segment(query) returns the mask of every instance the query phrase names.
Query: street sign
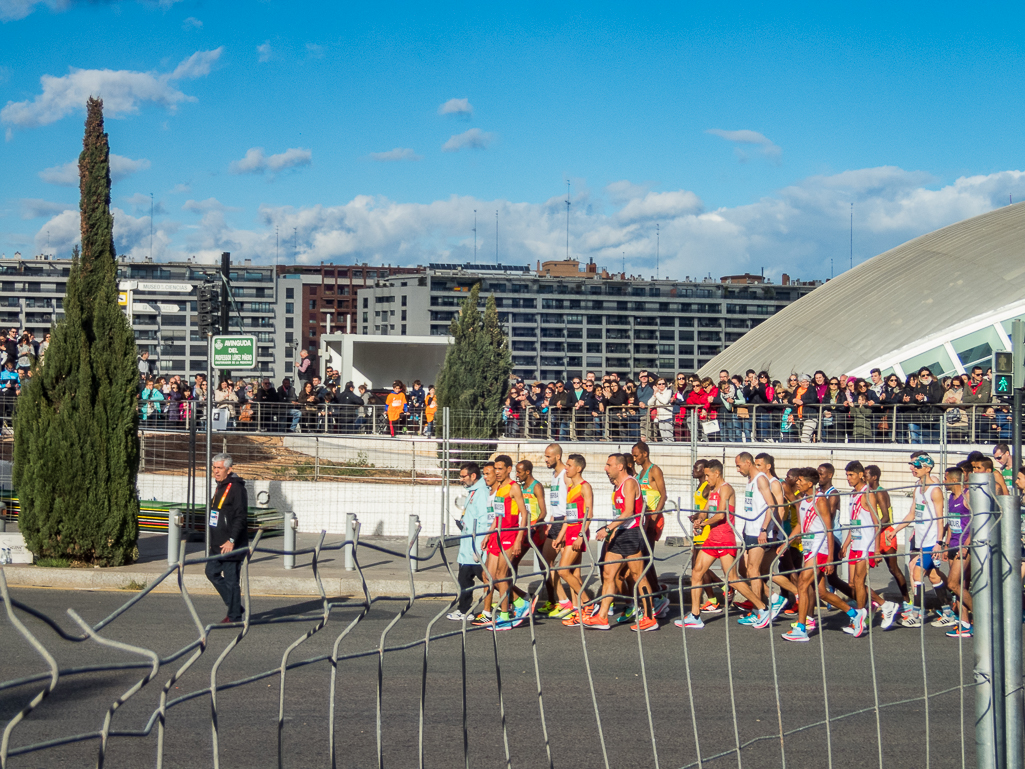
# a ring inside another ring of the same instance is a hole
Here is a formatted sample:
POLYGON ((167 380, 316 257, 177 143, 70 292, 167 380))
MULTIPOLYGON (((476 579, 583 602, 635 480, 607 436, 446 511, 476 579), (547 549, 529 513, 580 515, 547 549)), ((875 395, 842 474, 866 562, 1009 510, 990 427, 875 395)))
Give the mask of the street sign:
POLYGON ((1013 389, 1013 357, 1011 351, 994 351, 992 359, 992 393, 996 396, 1011 396, 1013 389))
POLYGON ((193 284, 189 283, 175 283, 153 282, 139 282, 137 290, 141 291, 154 292, 179 293, 191 293, 193 289, 193 284))
POLYGON ((118 304, 123 307, 128 305, 128 291, 120 291, 118 294, 118 304))
POLYGON ((218 335, 213 337, 213 344, 212 367, 216 369, 225 369, 229 370, 242 369, 252 369, 257 367, 256 356, 256 338, 251 335, 218 335))

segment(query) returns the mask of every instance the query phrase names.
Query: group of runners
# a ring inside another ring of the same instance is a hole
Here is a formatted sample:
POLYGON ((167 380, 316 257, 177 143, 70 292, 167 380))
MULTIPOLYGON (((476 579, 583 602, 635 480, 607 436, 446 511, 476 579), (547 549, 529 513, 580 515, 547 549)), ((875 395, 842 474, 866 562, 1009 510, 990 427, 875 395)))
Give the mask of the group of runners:
MULTIPOLYGON (((844 469, 851 492, 841 493, 833 483, 833 464, 791 469, 780 479, 771 454, 740 452, 733 461, 745 484, 742 492, 726 482, 722 461, 700 459, 694 466, 693 553, 689 588, 679 595, 683 613, 676 626, 694 630, 705 627, 704 618, 724 613, 729 602, 740 612, 739 623, 758 629, 770 627, 781 614, 792 622, 783 639, 805 643, 816 629, 819 602, 842 612, 849 618, 843 631, 857 638, 867 634, 875 610, 881 615, 881 628, 920 627, 927 620, 953 638, 971 637, 969 473, 993 473, 998 494, 1008 494, 1012 478, 1007 447, 999 443, 992 458, 977 452, 939 474, 928 452, 912 452, 908 467, 913 480, 910 512, 897 521, 888 491, 880 485, 881 468, 852 461, 844 469), (868 585, 869 567, 885 563, 901 595, 901 601, 886 599, 868 585), (898 532, 910 528, 908 579, 898 561, 898 532), (933 620, 925 612, 925 587, 932 587, 939 607, 933 620), (842 497, 849 496, 849 524, 839 525, 842 497)), ((612 488, 614 516, 594 532, 601 572, 600 594, 590 595, 580 568, 594 522, 595 490, 583 476, 587 463, 581 454, 564 455, 560 444, 549 444, 543 455, 552 477, 547 487, 534 477, 533 463, 500 455, 482 466, 464 463, 459 475, 471 493, 484 489, 473 524, 476 545, 465 549, 471 558, 460 557, 460 608, 448 617, 502 631, 525 623, 532 611, 572 626, 606 630, 622 622, 635 631, 657 630, 670 609, 670 589, 659 581, 652 547, 662 534, 667 495, 663 471, 651 462, 648 445, 639 441, 628 453, 609 454, 604 469, 612 488), (543 604, 515 586, 515 573, 528 550, 527 535, 547 565, 543 604), (475 615, 468 614, 475 578, 486 587, 483 609, 475 615)), ((1025 491, 1025 467, 1012 479, 1020 491, 1025 491)))

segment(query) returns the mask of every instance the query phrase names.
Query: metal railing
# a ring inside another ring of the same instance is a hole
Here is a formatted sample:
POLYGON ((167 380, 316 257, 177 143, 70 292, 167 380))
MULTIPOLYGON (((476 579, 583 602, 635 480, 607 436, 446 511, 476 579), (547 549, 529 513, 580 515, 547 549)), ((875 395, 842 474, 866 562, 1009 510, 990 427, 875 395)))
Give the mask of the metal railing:
MULTIPOLYGON (((625 746, 631 765, 699 767, 756 756, 760 765, 829 766, 852 755, 841 739, 857 729, 858 763, 882 766, 893 739, 921 765, 977 765, 986 769, 1020 765, 1022 722, 1021 630, 1016 621, 1001 622, 1002 612, 1018 612, 1021 595, 1019 517, 1014 506, 998 505, 991 479, 972 475, 972 594, 975 602, 974 681, 964 673, 970 646, 962 637, 949 644, 927 643, 927 622, 916 625, 913 652, 873 625, 871 601, 863 640, 848 640, 814 607, 819 629, 811 644, 784 651, 770 620, 768 633, 735 628, 735 609, 722 592, 723 617, 710 623, 708 644, 687 627, 672 634, 593 634, 581 624, 567 629, 527 612, 520 633, 494 634, 483 647, 469 636, 486 630, 463 619, 449 631, 437 626, 463 595, 458 589, 421 593, 414 578, 417 565, 438 555, 453 585, 458 567, 439 540, 421 553, 418 526, 412 525, 403 552, 361 540, 357 517, 346 539, 293 552, 310 557, 320 599, 300 613, 254 613, 249 586, 249 565, 255 556, 289 554, 266 546, 259 533, 244 552, 242 579, 244 614, 242 622, 214 625, 203 622, 186 587, 185 574, 201 571, 211 558, 179 556, 178 562, 102 620, 90 623, 69 607, 73 632, 26 600, 13 597, 0 566, 0 592, 9 622, 4 644, 26 643, 41 659, 36 671, 23 669, 0 685, 13 706, 0 745, 0 766, 22 755, 57 765, 66 747, 94 743, 97 766, 119 757, 117 746, 150 746, 159 768, 189 720, 169 718, 189 703, 208 700, 211 764, 221 765, 227 719, 242 719, 254 740, 260 719, 249 698, 230 700, 225 692, 262 690, 276 682, 277 765, 383 765, 401 753, 403 765, 437 763, 428 731, 436 728, 462 749, 462 765, 471 764, 472 719, 484 717, 469 701, 468 689, 495 677, 498 696, 487 708, 495 726, 490 741, 509 766, 524 750, 523 742, 510 740, 502 682, 528 658, 534 667, 516 686, 536 691, 536 711, 517 714, 540 725, 543 764, 579 766, 577 752, 561 753, 553 735, 584 729, 579 709, 564 714, 550 700, 559 694, 543 672, 571 664, 563 646, 538 642, 568 633, 579 639, 579 675, 557 677, 564 695, 591 702, 594 723, 587 725, 591 765, 614 766, 625 746), (165 654, 137 641, 132 625, 139 606, 159 585, 175 580, 194 638, 165 654), (52 720, 42 738, 20 740, 35 712, 69 686, 77 708, 94 707, 98 717, 86 732, 63 720, 52 720), (404 559, 409 576, 407 596, 374 596, 362 564, 382 555, 404 559), (317 565, 341 554, 352 563, 362 588, 354 599, 328 598, 317 565), (136 683, 110 704, 83 684, 91 674, 138 671, 136 683), (71 665, 57 651, 64 644, 96 645, 131 655, 127 660, 71 665), (283 644, 279 663, 267 669, 252 666, 270 637, 257 629, 305 624, 283 644), (416 650, 421 687, 390 684, 391 661, 416 650), (337 707, 343 686, 351 699, 357 680, 369 685, 362 704, 340 725, 337 707), (412 637, 394 641, 396 627, 417 621, 414 607, 424 598, 446 599, 427 603, 429 622, 412 637), (879 682, 878 672, 902 648, 908 676, 879 682), (795 715, 790 703, 821 695, 821 716, 795 715), (321 677, 321 687, 287 686, 299 673, 321 677), (613 660, 636 660, 637 673, 621 679, 613 660), (398 704, 418 713, 419 718, 385 718, 398 704), (861 682, 837 698, 833 686, 844 687, 852 671, 861 682), (762 672, 749 682, 736 668, 755 664, 762 672), (959 704, 962 715, 959 727, 943 728, 959 704), (975 730, 965 716, 966 700, 975 702, 975 730), (688 722, 694 739, 679 740, 680 724, 688 722), (718 677, 713 687, 699 673, 711 669, 718 677), (455 700, 461 701, 461 723, 451 714, 455 700), (216 636, 228 637, 222 651, 213 650, 216 636), (157 688, 154 706, 140 693, 157 688), (383 614, 379 610, 398 599, 400 606, 383 614), (201 661, 217 656, 208 674, 201 661), (795 666, 793 653, 807 659, 795 666)), ((589 549, 580 569, 591 597, 581 599, 578 609, 609 599, 641 616, 645 591, 606 592, 598 578, 605 568, 640 561, 642 581, 651 569, 679 571, 675 590, 661 583, 650 595, 655 599, 675 596, 683 612, 689 610, 690 586, 685 573, 698 550, 693 543, 660 556, 641 525, 642 552, 616 562, 589 549)), ((512 582, 498 581, 486 563, 482 583, 468 588, 476 611, 486 596, 519 581, 529 599, 537 599, 553 571, 535 541, 524 537, 535 567, 500 556, 512 582)), ((765 579, 795 576, 772 551, 765 579)), ((475 537, 476 532, 464 532, 448 542, 475 537)), ((679 519, 695 511, 670 509, 679 519)), ((739 556, 748 547, 738 537, 739 556)))

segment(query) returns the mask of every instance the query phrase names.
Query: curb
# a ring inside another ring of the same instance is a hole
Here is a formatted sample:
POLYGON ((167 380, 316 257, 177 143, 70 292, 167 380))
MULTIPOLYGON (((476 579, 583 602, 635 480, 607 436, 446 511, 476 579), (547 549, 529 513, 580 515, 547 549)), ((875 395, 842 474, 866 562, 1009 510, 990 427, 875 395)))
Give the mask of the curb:
MULTIPOLYGON (((10 587, 59 588, 73 590, 121 590, 127 592, 137 592, 136 588, 130 588, 129 583, 148 586, 158 575, 151 572, 125 571, 109 571, 101 569, 74 569, 4 566, 2 570, 10 587)), ((319 595, 316 582, 312 577, 272 576, 257 575, 249 578, 250 594, 264 596, 319 595)), ((369 578, 366 583, 372 597, 397 597, 408 598, 409 584, 407 579, 369 578)), ((362 584, 357 577, 321 577, 326 596, 361 596, 362 584)), ((445 593, 454 596, 458 591, 457 585, 449 580, 440 580, 434 577, 420 578, 413 576, 417 595, 445 593)), ((205 595, 217 595, 216 591, 203 574, 185 573, 185 586, 190 594, 205 595)), ((176 576, 170 575, 151 592, 179 594, 176 576)))

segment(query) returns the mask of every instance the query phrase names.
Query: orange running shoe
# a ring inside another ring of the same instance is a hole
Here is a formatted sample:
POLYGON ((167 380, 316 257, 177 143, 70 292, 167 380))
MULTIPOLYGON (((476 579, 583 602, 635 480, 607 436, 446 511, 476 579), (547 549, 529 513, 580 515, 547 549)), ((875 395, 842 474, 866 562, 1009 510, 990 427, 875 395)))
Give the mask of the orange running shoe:
POLYGON ((602 619, 598 613, 583 617, 582 623, 585 628, 601 630, 608 630, 611 628, 607 618, 602 619))
POLYGON ((652 617, 642 617, 638 623, 630 626, 630 629, 635 632, 655 631, 659 629, 659 625, 656 619, 652 617))

